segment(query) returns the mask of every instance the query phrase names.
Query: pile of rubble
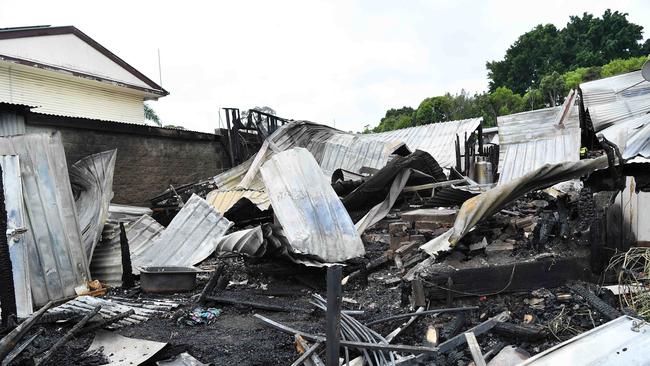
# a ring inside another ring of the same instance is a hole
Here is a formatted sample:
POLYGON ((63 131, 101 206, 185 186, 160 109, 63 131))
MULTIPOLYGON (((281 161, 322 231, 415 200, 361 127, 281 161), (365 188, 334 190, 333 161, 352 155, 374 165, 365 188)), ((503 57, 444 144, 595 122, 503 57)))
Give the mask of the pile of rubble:
POLYGON ((501 124, 502 150, 483 147, 479 119, 441 123, 381 134, 354 135, 309 122, 288 122, 267 136, 260 150, 246 162, 209 180, 170 189, 153 198, 151 208, 111 204, 116 150, 86 157, 67 169, 60 135, 34 134, 0 138, 2 177, 0 227, 7 232, 6 242, 0 242, 2 337, 0 351, 1 364, 119 364, 200 365, 204 364, 387 365, 644 364, 650 355, 646 347, 650 301, 647 275, 650 264, 650 250, 644 247, 643 201, 648 184, 648 134, 636 124, 615 142, 603 136, 580 156, 526 164, 516 152, 520 145, 582 132, 575 103, 589 100, 571 93, 564 106, 539 112, 554 126, 565 126, 522 141, 508 124, 531 115, 509 117, 501 124))

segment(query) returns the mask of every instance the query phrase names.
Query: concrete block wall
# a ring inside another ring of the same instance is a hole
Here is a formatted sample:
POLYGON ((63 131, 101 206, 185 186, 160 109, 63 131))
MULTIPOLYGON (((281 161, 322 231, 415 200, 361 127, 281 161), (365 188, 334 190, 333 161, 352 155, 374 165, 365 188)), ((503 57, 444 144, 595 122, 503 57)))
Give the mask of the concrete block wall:
POLYGON ((62 135, 68 166, 88 155, 117 148, 117 155, 113 188, 114 194, 113 203, 149 206, 149 199, 160 193, 171 185, 177 186, 212 177, 230 167, 228 154, 219 136, 188 131, 176 131, 145 126, 99 121, 80 120, 32 114, 26 120, 26 133, 33 133, 59 131, 62 135))

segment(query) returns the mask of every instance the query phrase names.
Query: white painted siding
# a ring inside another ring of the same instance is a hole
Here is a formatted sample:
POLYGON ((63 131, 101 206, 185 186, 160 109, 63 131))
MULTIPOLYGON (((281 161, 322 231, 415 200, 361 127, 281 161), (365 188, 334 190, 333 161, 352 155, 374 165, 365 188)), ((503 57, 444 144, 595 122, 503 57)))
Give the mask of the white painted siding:
POLYGON ((37 113, 131 123, 144 123, 144 115, 143 104, 144 94, 135 90, 61 74, 56 72, 5 62, 0 62, 0 102, 38 106, 31 110, 37 113))
POLYGON ((87 43, 73 34, 62 34, 0 40, 0 54, 53 66, 96 76, 111 80, 122 82, 131 85, 147 88, 152 88, 131 73, 92 47, 87 43))

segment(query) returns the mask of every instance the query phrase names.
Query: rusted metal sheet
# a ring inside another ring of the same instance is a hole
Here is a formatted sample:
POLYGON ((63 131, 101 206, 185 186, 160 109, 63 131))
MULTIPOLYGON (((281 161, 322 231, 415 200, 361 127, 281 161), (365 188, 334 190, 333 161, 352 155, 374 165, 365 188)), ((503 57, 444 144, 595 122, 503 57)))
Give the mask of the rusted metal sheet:
POLYGON ((504 184, 522 176, 546 164, 552 164, 570 161, 578 161, 581 138, 577 107, 573 106, 573 94, 569 95, 566 105, 497 117, 499 142, 499 185, 504 184))
POLYGON ((338 262, 361 256, 365 253, 363 244, 350 217, 311 153, 303 148, 293 148, 273 155, 261 168, 261 173, 269 195, 275 214, 282 225, 294 256, 314 258, 324 262, 338 262))
POLYGON ((132 250, 132 263, 134 268, 152 266, 182 266, 186 267, 195 265, 207 258, 216 249, 218 241, 234 223, 226 219, 205 200, 195 193, 185 204, 169 225, 163 232, 157 240, 144 243, 137 248, 132 250))
POLYGON ((31 134, 0 138, 0 155, 19 155, 20 169, 23 188, 23 198, 26 210, 24 239, 29 261, 30 285, 34 307, 42 306, 51 300, 58 300, 76 294, 75 289, 83 290, 87 288, 87 282, 90 278, 88 263, 84 248, 78 219, 70 184, 65 156, 60 134, 58 132, 51 134, 31 134))
POLYGON ((78 161, 70 167, 69 174, 75 198, 75 202, 80 222, 85 251, 89 262, 92 258, 94 248, 101 238, 103 228, 109 214, 109 205, 113 196, 112 185, 117 150, 111 150, 88 156, 78 161))

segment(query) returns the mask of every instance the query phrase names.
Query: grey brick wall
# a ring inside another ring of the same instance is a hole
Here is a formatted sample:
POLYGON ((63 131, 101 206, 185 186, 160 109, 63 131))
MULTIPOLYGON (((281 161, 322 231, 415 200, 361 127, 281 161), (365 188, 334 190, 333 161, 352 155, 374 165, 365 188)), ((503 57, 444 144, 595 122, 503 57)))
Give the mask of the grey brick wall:
POLYGON ((85 156, 112 149, 118 149, 113 184, 114 198, 112 202, 124 204, 149 206, 148 200, 161 192, 170 185, 180 185, 211 177, 230 167, 229 158, 220 140, 219 136, 189 132, 170 134, 178 136, 167 136, 171 131, 154 129, 154 133, 138 133, 139 126, 112 124, 112 130, 102 126, 98 130, 87 127, 80 128, 60 123, 50 123, 46 117, 39 116, 38 118, 27 118, 26 133, 61 131, 68 166, 85 156))

